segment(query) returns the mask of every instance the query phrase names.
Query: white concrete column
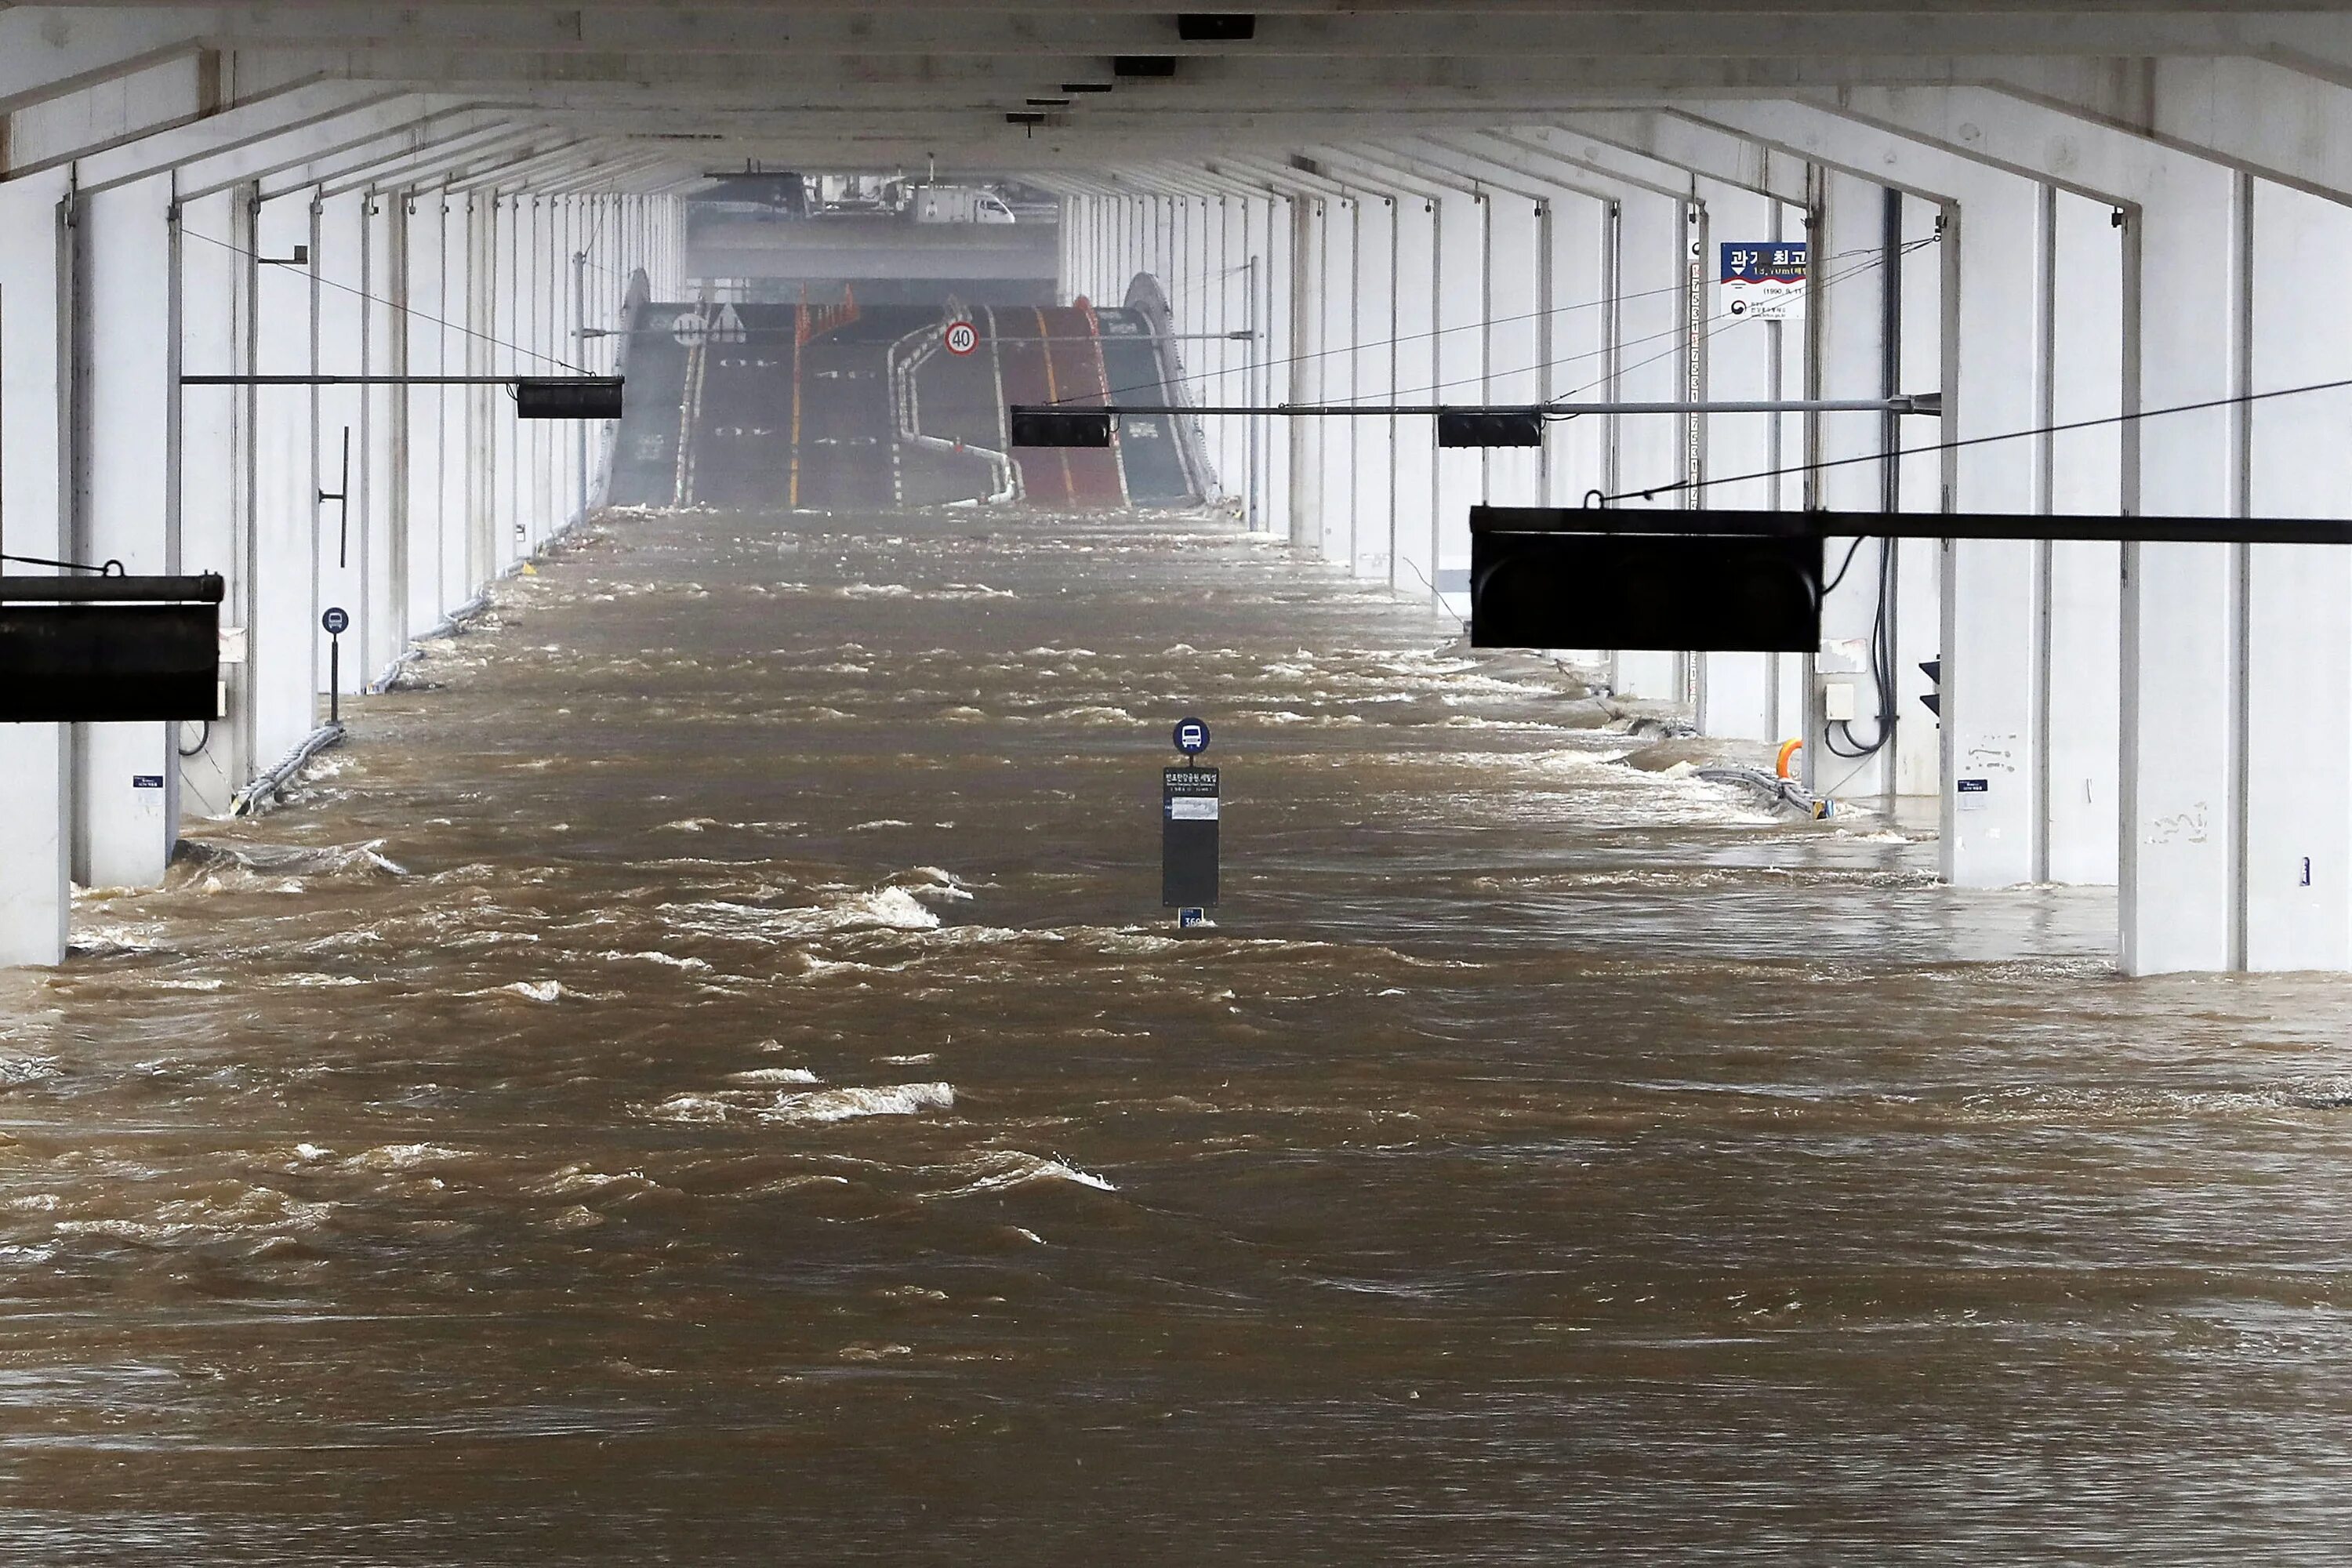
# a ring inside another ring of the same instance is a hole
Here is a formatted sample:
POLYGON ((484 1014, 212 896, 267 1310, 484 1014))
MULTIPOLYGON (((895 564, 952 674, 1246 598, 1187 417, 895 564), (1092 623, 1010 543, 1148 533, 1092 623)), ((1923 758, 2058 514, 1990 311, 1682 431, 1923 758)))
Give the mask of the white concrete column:
MULTIPOLYGON (((2047 862, 2042 848, 2042 642, 2036 625, 2047 552, 2029 541, 1948 542, 1942 564, 1940 731, 1943 750, 1939 854, 1943 879, 1959 886, 1994 887, 2035 880, 2047 862)), ((2051 370, 2041 336, 2050 270, 2039 263, 2053 238, 2044 189, 2032 183, 1986 171, 1970 180, 1948 220, 1943 252, 1955 288, 1956 359, 1948 418, 1954 439, 1968 440, 2040 425, 2051 370)), ((1957 510, 2026 513, 2037 510, 2035 450, 2025 441, 1998 441, 1952 453, 1957 510)))
MULTIPOLYGON (((254 763, 264 769, 296 747, 318 723, 325 673, 317 626, 320 514, 315 420, 318 388, 263 385, 251 392, 255 466, 244 567, 251 583, 248 637, 254 763)), ((310 195, 306 191, 263 202, 253 216, 254 369, 262 374, 320 374, 316 325, 315 251, 307 266, 283 260, 314 241, 310 195)))
MULTIPOLYGON (((1777 351, 1786 325, 1725 315, 1721 309, 1717 260, 1721 245, 1769 242, 1775 237, 1780 204, 1760 194, 1712 181, 1694 182, 1706 203, 1708 232, 1701 265, 1708 396, 1724 400, 1764 400, 1784 395, 1775 374, 1777 351)), ((1783 739, 1776 709, 1780 655, 1749 651, 1702 653, 1699 659, 1695 722, 1707 735, 1769 742, 1783 739)), ((1772 415, 1707 416, 1705 438, 1709 474, 1717 480, 1701 495, 1706 508, 1769 508, 1773 500, 1769 479, 1738 478, 1775 467, 1772 415)))
MULTIPOLYGON (((1601 368, 1569 391, 1569 395, 1644 401, 1670 401, 1685 395, 1683 342, 1686 237, 1681 201, 1642 192, 1622 197, 1615 248, 1617 269, 1612 306, 1613 334, 1601 368)), ((1621 505, 1675 507, 1680 502, 1671 488, 1683 475, 1684 457, 1676 419, 1654 416, 1609 416, 1602 421, 1612 449, 1613 492, 1668 486, 1651 501, 1633 497, 1621 505)), ((1685 696, 1684 655, 1662 650, 1618 650, 1612 653, 1609 684, 1620 696, 1679 700, 1685 696)))
MULTIPOLYGON (((1420 393, 1440 380, 1437 300, 1438 211, 1433 198, 1401 193, 1395 211, 1392 385, 1416 402, 1434 401, 1436 395, 1420 393)), ((1438 523, 1433 420, 1424 416, 1392 420, 1392 464, 1390 586, 1396 592, 1421 599, 1435 609, 1438 575, 1438 523)))
MULTIPOLYGON (((1292 211, 1292 265, 1289 270, 1291 333, 1288 351, 1292 401, 1317 404, 1328 396, 1328 380, 1323 290, 1324 258, 1331 203, 1328 198, 1310 197, 1295 201, 1292 211)), ((1297 547, 1319 550, 1323 542, 1323 420, 1295 418, 1286 421, 1290 461, 1289 476, 1290 540, 1297 547)))
MULTIPOLYGON (((73 309, 75 495, 72 558, 94 563, 118 560, 132 574, 176 573, 180 563, 165 446, 175 406, 173 292, 176 289, 170 237, 171 177, 165 173, 79 198, 74 210, 75 289, 73 309)), ((92 887, 158 887, 177 839, 180 772, 172 725, 143 723, 78 725, 73 772, 74 879, 92 887)))
MULTIPOLYGON (((2237 967, 2242 961, 2237 867, 2244 763, 2237 694, 2242 674, 2244 551, 2217 544, 2151 543, 2123 546, 2122 805, 2121 918, 2124 968, 2135 974, 2237 967)), ((2126 395, 2146 409, 2223 398, 2237 387, 2243 323, 2244 228, 2252 219, 2228 171, 2185 158, 2163 157, 2144 192, 2147 199, 2126 226, 2126 395)), ((2243 510, 2233 417, 2218 408, 2125 427, 2126 509, 2137 515, 2229 517, 2243 510)))
MULTIPOLYGON (((1353 395, 1359 401, 1374 404, 1396 402, 1400 384, 1395 378, 1398 306, 1395 273, 1399 231, 1397 215, 1402 195, 1369 195, 1358 203, 1352 321, 1358 349, 1353 357, 1353 395)), ((1351 555, 1353 574, 1390 583, 1393 573, 1391 554, 1395 518, 1395 466, 1398 420, 1391 418, 1354 418, 1352 489, 1354 497, 1351 555)))
MULTIPOLYGON (((2243 692, 2242 963, 2257 970, 2352 969, 2352 551, 2332 546, 2256 546, 2242 552, 2243 692)), ((2252 181, 2244 372, 2254 391, 2337 380, 2352 353, 2352 331, 2338 311, 2324 308, 2352 241, 2352 209, 2304 193, 2252 181)), ((2249 507, 2257 517, 2352 517, 2352 450, 2342 437, 2352 414, 2352 397, 2339 391, 2263 401, 2244 410, 2242 438, 2248 445, 2249 507)))
MULTIPOLYGON (((1432 402, 1478 400, 1486 374, 1484 334, 1487 263, 1487 202, 1478 193, 1450 191, 1436 198, 1434 289, 1436 387, 1432 402)), ((1469 508, 1483 500, 1484 463, 1479 449, 1453 448, 1435 451, 1433 505, 1434 582, 1440 613, 1450 619, 1467 620, 1469 614, 1469 508)))
MULTIPOLYGON (((472 388, 446 387, 440 401, 439 467, 436 479, 440 493, 436 619, 461 606, 471 596, 476 479, 484 469, 473 449, 472 388)), ((444 192, 426 196, 439 205, 438 247, 440 323, 434 328, 439 374, 469 374, 477 371, 471 340, 467 333, 476 310, 469 261, 472 229, 466 197, 444 192)), ((616 226, 626 221, 616 212, 616 226)))
MULTIPOLYGON (((72 544, 68 529, 67 363, 60 352, 70 306, 59 206, 68 190, 68 176, 62 170, 0 183, 0 552, 60 560, 72 544)), ((70 826, 68 806, 68 731, 58 724, 0 724, 0 965, 56 965, 65 957, 69 921, 70 826)), ((0 562, 0 574, 53 575, 49 568, 0 562)))
MULTIPOLYGON (((370 591, 365 483, 368 392, 357 386, 320 387, 315 401, 317 493, 345 493, 345 503, 323 502, 317 507, 318 574, 314 600, 321 613, 328 605, 341 607, 352 617, 353 630, 341 638, 341 691, 346 696, 362 691, 373 675, 366 656, 377 614, 370 591), (345 431, 351 443, 349 481, 343 472, 345 431)), ((348 374, 363 368, 366 360, 369 268, 362 195, 352 193, 313 203, 313 296, 318 329, 315 360, 319 374, 348 374)), ((329 640, 311 616, 320 692, 329 689, 329 640)))
MULTIPOLYGON (((405 404, 406 468, 401 520, 407 569, 405 634, 413 636, 432 629, 453 603, 445 596, 446 540, 445 477, 448 464, 445 406, 455 399, 440 386, 412 386, 400 395, 405 404)), ((444 352, 446 332, 437 321, 448 312, 443 257, 445 216, 440 193, 427 189, 394 197, 401 209, 400 296, 409 308, 398 320, 404 341, 398 351, 409 374, 446 374, 444 352)))
MULTIPOLYGON (((404 650, 410 625, 406 489, 408 396, 401 387, 381 386, 367 389, 362 399, 362 428, 354 460, 359 480, 352 501, 353 536, 362 542, 367 611, 358 658, 367 679, 377 679, 404 650)), ((405 287, 404 248, 405 205, 398 195, 370 192, 361 195, 362 261, 370 298, 362 307, 364 365, 368 374, 405 374, 408 328, 401 306, 405 287)))
MULTIPOLYGON (((178 501, 183 569, 222 574, 228 592, 219 616, 231 654, 240 653, 250 616, 250 590, 244 538, 248 513, 249 396, 241 387, 184 387, 180 400, 178 501)), ((240 251, 250 226, 240 223, 239 193, 225 191, 180 205, 179 328, 181 363, 187 374, 235 374, 247 368, 251 261, 240 251)), ((254 773, 246 715, 251 704, 249 659, 222 666, 226 707, 210 726, 196 726, 202 743, 180 760, 182 818, 226 815, 238 788, 254 773)))
MULTIPOLYGON (((1322 403, 1346 404, 1355 395, 1355 245, 1358 202, 1349 196, 1324 201, 1318 231, 1320 240, 1316 293, 1320 313, 1316 367, 1322 403)), ((1328 562, 1352 565, 1356 528, 1354 486, 1355 418, 1343 417, 1301 421, 1317 426, 1312 446, 1321 468, 1316 489, 1318 510, 1316 525, 1318 553, 1328 562)))
MULTIPOLYGON (((1546 356, 1541 306, 1547 266, 1543 249, 1546 227, 1542 201, 1521 192, 1493 189, 1487 199, 1481 372, 1478 400, 1497 405, 1528 405, 1539 400, 1546 356)), ((1483 499, 1492 505, 1541 504, 1544 462, 1539 449, 1495 448, 1483 451, 1483 499)), ((1450 389, 1445 401, 1464 401, 1450 389)))

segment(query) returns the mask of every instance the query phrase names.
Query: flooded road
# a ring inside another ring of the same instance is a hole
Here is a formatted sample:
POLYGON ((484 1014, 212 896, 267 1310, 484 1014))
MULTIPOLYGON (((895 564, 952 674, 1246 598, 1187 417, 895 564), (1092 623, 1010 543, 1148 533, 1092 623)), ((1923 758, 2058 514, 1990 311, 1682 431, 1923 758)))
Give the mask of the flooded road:
POLYGON ((2341 1562, 2352 1489, 2352 986, 2316 977, 2120 982, 2110 972, 2111 894, 1937 889, 1931 846, 1869 824, 1787 823, 1734 788, 1635 770, 1536 667, 1454 658, 1427 616, 1201 519, 1014 521, 971 512, 918 517, 615 517, 413 667, 417 687, 352 705, 353 737, 273 816, 212 826, 164 891, 84 899, 67 969, 0 978, 0 1559, 30 1563, 777 1563, 2341 1562), (1220 929, 1180 941, 1157 906, 1158 777, 1171 721, 1207 716, 1226 794, 1220 929))

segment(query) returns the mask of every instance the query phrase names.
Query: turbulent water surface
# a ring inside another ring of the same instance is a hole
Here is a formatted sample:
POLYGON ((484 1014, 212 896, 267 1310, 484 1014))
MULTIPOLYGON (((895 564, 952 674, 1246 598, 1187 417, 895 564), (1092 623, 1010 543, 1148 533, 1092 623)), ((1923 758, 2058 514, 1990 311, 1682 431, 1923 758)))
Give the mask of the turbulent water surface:
POLYGON ((1460 658, 1425 616, 1199 518, 1014 521, 971 512, 928 517, 614 517, 431 651, 276 816, 202 828, 167 889, 85 898, 68 967, 0 984, 0 1557, 20 1562, 759 1563, 2341 1561, 2352 1508, 2352 1056, 2340 981, 2114 979, 2107 894, 1937 889, 1930 846, 1871 825, 1781 822, 1734 788, 1628 769, 1539 666, 1460 658), (1208 716, 1227 794, 1220 929, 1180 940, 1157 905, 1158 778, 1172 719, 1208 716))

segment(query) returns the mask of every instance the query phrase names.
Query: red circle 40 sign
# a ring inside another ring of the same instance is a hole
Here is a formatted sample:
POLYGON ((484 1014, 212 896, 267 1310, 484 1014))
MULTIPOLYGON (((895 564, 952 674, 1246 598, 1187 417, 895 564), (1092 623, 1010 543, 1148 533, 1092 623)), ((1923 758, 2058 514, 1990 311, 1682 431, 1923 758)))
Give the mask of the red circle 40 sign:
POLYGON ((950 353, 960 356, 971 354, 976 349, 978 342, 977 329, 969 321, 958 321, 950 323, 944 330, 943 337, 944 346, 950 353))

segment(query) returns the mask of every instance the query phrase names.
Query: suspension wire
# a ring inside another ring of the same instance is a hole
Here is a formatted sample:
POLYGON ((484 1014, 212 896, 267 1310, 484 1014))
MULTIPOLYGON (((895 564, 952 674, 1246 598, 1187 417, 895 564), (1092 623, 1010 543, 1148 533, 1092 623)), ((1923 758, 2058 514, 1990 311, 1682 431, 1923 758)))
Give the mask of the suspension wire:
MULTIPOLYGON (((1572 363, 1667 338, 1681 338, 1686 328, 1679 321, 1672 327, 1601 349, 1588 351, 1511 371, 1454 378, 1424 386, 1388 393, 1363 393, 1339 402, 1359 402, 1372 396, 1403 397, 1435 392, 1474 380, 1486 381, 1496 376, 1522 375, 1572 363)), ((1557 395, 1552 402, 1578 396, 1605 385, 1612 379, 1672 357, 1683 351, 1679 343, 1631 363, 1618 366, 1611 374, 1557 395)), ((1822 279, 1817 291, 1824 291, 1836 283, 1872 270, 1882 263, 1874 258, 1822 279)), ((1706 319, 1702 326, 1712 331, 1719 322, 1730 321, 1729 331, 1758 320, 1753 317, 1735 317, 1727 310, 1706 319)), ((1907 245, 1905 252, 1940 242, 1928 237, 1907 245)))
POLYGON ((110 559, 101 565, 16 554, 0 554, 0 563, 44 566, 70 571, 93 572, 105 575, 119 576, 124 574, 124 566, 121 561, 110 559))
MULTIPOLYGON (((562 357, 530 349, 423 312, 324 277, 314 269, 308 274, 314 282, 403 314, 531 358, 538 359, 583 375, 592 374, 582 366, 562 357)), ((260 262, 258 253, 184 226, 182 234, 260 262)))
POLYGON ((1601 505, 1633 499, 1649 500, 1660 495, 1785 476, 1814 473, 1862 463, 1885 463, 1908 458, 1970 448, 1999 442, 2103 427, 2179 414, 2210 411, 2293 396, 2352 389, 2352 376, 2288 387, 2241 394, 2161 407, 2063 422, 1920 446, 1785 466, 1741 474, 1680 480, 1601 496, 1601 505))
MULTIPOLYGON (((1268 370, 1302 363, 1338 354, 1360 353, 1440 337, 1452 332, 1476 331, 1682 292, 1688 287, 1686 280, 1667 287, 1575 302, 1499 318, 1465 322, 1340 347, 1333 347, 1255 363, 1255 369, 1268 370)), ((1102 394, 1073 395, 1108 398, 1204 380, 1232 372, 1192 372, 1169 381, 1110 389, 1102 394)), ((1881 257, 1879 247, 1864 247, 1822 258, 1825 264, 1857 256, 1881 257)), ((1072 403, 1068 397, 1036 405, 1053 408, 1072 403)), ((1939 237, 1913 242, 1916 244, 1939 243, 1939 237)))

